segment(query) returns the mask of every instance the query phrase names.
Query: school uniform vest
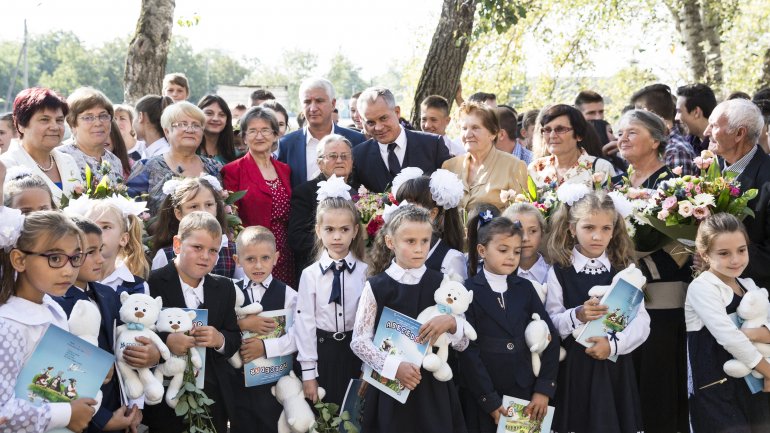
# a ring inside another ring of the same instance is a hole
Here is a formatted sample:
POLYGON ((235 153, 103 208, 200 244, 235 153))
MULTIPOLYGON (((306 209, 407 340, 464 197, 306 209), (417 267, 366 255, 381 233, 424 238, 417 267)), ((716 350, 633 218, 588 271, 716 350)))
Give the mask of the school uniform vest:
POLYGON ((442 268, 443 261, 447 254, 451 249, 451 248, 447 243, 442 241, 439 238, 438 244, 432 254, 428 258, 425 263, 425 266, 429 269, 441 272, 442 268))
MULTIPOLYGON (((285 309, 285 294, 286 284, 273 277, 261 300, 259 301, 262 306, 264 311, 270 311, 285 309)), ((243 292, 245 301, 243 307, 252 303, 255 301, 250 299, 250 293, 248 290, 244 290, 244 279, 236 282, 237 287, 243 292)))
POLYGON ((145 285, 145 280, 135 275, 134 276, 135 282, 125 281, 116 287, 116 291, 119 295, 123 292, 127 292, 130 294, 144 294, 145 290, 144 283, 145 285))
MULTIPOLYGON (((228 246, 220 249, 219 253, 219 257, 211 273, 229 278, 233 278, 236 266, 233 257, 233 251, 235 251, 236 247, 234 242, 228 242, 228 246)), ((172 245, 162 249, 168 261, 171 262, 175 256, 172 245)))
POLYGON ((565 267, 559 266, 557 263, 553 268, 555 274, 562 287, 563 295, 563 304, 566 309, 570 309, 581 305, 589 298, 588 291, 593 287, 599 285, 609 285, 618 270, 613 267, 607 273, 606 271, 600 274, 594 274, 578 273, 572 265, 565 267))

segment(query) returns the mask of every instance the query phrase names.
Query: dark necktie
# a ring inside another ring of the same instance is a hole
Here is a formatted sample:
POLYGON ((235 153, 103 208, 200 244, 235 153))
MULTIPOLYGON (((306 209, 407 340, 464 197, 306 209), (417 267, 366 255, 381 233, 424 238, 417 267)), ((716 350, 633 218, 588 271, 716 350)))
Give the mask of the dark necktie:
POLYGON ((251 304, 252 302, 249 292, 250 287, 252 286, 253 282, 249 281, 247 284, 246 283, 242 289, 242 290, 244 297, 244 304, 240 306, 242 307, 251 304))
POLYGON ((388 146, 388 161, 389 171, 391 175, 395 177, 401 171, 401 167, 396 154, 395 153, 395 149, 397 145, 396 143, 389 143, 388 146))
POLYGON ((128 154, 128 156, 134 161, 138 161, 142 159, 141 156, 141 155, 138 151, 134 151, 128 154))
POLYGON ((342 290, 341 283, 341 275, 346 269, 352 273, 355 267, 355 263, 352 267, 348 267, 346 260, 341 260, 338 262, 334 262, 327 268, 322 270, 322 274, 326 274, 327 271, 332 270, 333 274, 333 280, 331 293, 328 303, 336 303, 341 305, 342 290))
POLYGON ((98 303, 96 294, 94 290, 92 288, 87 286, 86 290, 84 291, 84 295, 85 295, 93 301, 98 303))

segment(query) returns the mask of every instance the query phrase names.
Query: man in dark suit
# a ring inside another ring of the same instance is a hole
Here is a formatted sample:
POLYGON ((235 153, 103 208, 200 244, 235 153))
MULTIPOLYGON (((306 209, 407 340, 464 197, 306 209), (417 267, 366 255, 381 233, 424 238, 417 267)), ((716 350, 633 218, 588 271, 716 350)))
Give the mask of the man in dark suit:
POLYGON ((316 177, 319 173, 318 165, 315 158, 317 145, 322 138, 332 133, 344 136, 355 146, 365 140, 364 135, 356 131, 335 125, 332 118, 336 103, 334 88, 330 82, 323 78, 308 78, 303 81, 299 90, 299 96, 306 122, 304 127, 280 138, 278 160, 289 165, 291 169, 291 184, 292 188, 316 177))
POLYGON ((440 167, 450 156, 441 136, 427 133, 406 130, 399 124, 400 110, 392 93, 387 88, 373 87, 363 91, 357 102, 358 110, 368 134, 373 138, 353 148, 354 163, 353 170, 353 186, 362 185, 372 192, 384 192, 403 167, 420 167, 427 176, 440 167))
POLYGON ((736 174, 742 192, 755 188, 759 190, 758 196, 747 204, 755 212, 755 217, 746 217, 743 222, 749 235, 749 264, 743 276, 752 278, 759 287, 770 287, 770 209, 770 157, 757 144, 764 122, 759 109, 751 101, 740 99, 726 101, 718 105, 709 117, 709 124, 703 134, 710 140, 710 148, 721 158, 724 174, 731 173, 736 174))

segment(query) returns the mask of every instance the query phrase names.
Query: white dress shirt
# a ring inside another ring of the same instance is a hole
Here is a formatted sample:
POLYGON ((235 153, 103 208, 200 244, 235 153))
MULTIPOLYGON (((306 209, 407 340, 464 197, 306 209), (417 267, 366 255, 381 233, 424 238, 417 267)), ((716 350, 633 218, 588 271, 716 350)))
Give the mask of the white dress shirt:
POLYGON ((148 146, 145 147, 144 152, 144 157, 148 159, 154 156, 166 154, 170 149, 170 145, 167 141, 165 137, 160 138, 148 146))
MULTIPOLYGON (((403 357, 383 352, 374 345, 373 341, 376 324, 376 318, 378 306, 370 285, 367 280, 364 288, 356 315, 356 319, 351 344, 351 349, 361 360, 383 376, 389 379, 395 379, 396 373, 403 357)), ((419 283, 427 269, 424 264, 420 268, 404 269, 393 260, 391 264, 384 272, 389 276, 400 283, 411 285, 419 283)), ((456 323, 456 331, 452 334, 446 334, 452 347, 459 351, 465 350, 470 340, 464 335, 463 320, 456 323)))
MULTIPOLYGON (((134 276, 127 267, 123 261, 117 261, 115 269, 112 273, 99 282, 110 287, 117 291, 117 287, 126 282, 132 283, 136 281, 134 276)), ((145 280, 144 285, 144 294, 149 295, 149 285, 145 280)))
MULTIPOLYGON (((161 249, 159 249, 153 259, 151 265, 151 270, 159 269, 167 265, 169 262, 164 251, 161 249)), ((236 265, 233 276, 233 280, 237 280, 245 278, 245 274, 242 267, 240 265, 236 265)), ((229 246, 229 238, 223 234, 220 249, 229 246)))
MULTIPOLYGON (((317 146, 320 140, 312 136, 307 125, 304 129, 306 140, 306 172, 307 180, 312 180, 321 173, 317 162, 317 146)), ((332 133, 335 131, 332 127, 332 133)))
POLYGON ((518 269, 517 274, 520 277, 525 278, 531 281, 535 281, 541 284, 545 284, 547 279, 548 272, 550 271, 551 267, 545 260, 543 256, 538 253, 538 259, 532 267, 528 269, 524 269, 520 266, 518 269))
MULTIPOLYGON (((449 249, 442 262, 441 267, 441 272, 445 274, 454 273, 462 277, 464 280, 468 278, 467 260, 465 255, 456 249, 449 249)), ((439 239, 431 249, 428 254, 429 259, 439 244, 442 240, 439 239)))
POLYGON ((465 154, 467 151, 464 146, 460 139, 452 139, 446 135, 441 137, 443 137, 444 142, 448 149, 451 157, 465 154))
MULTIPOLYGON (((288 355, 297 351, 294 334, 294 325, 287 329, 286 334, 278 338, 263 339, 266 358, 288 355)), ((243 286, 247 291, 252 302, 260 302, 273 279, 272 275, 270 275, 261 283, 255 283, 247 278, 243 278, 243 286)), ((297 297, 297 292, 286 284, 284 299, 284 308, 294 312, 296 307, 297 297)))
POLYGON ((341 304, 329 303, 333 280, 333 271, 321 272, 335 263, 325 249, 320 259, 303 270, 299 284, 294 327, 298 352, 297 358, 302 367, 302 380, 311 380, 317 378, 317 330, 329 332, 350 332, 354 325, 360 296, 366 280, 368 266, 350 253, 343 259, 347 264, 348 269, 353 268, 352 272, 345 270, 341 276, 341 304))
MULTIPOLYGON (((545 308, 562 339, 566 338, 578 327, 584 323, 576 318, 577 307, 566 309, 563 303, 564 295, 564 289, 559 282, 552 267, 548 272, 547 281, 547 289, 545 308)), ((610 344, 610 355, 624 355, 630 353, 644 342, 648 336, 650 331, 649 325, 650 319, 642 299, 636 316, 623 331, 615 334, 617 340, 614 344, 610 344)), ((580 253, 577 248, 573 248, 572 259, 574 269, 579 273, 585 269, 594 267, 598 264, 602 265, 609 271, 612 266, 605 252, 598 258, 589 258, 580 253)))
MULTIPOLYGON (((403 167, 407 143, 406 133, 403 127, 399 126, 400 130, 400 134, 398 136, 395 141, 396 145, 394 151, 398 159, 400 165, 403 167)), ((389 169, 388 156, 388 146, 390 143, 378 143, 380 153, 386 167, 389 169)))
MULTIPOLYGON (((185 300, 186 308, 191 309, 200 309, 200 305, 204 303, 204 291, 203 286, 205 281, 205 277, 200 279, 199 284, 195 287, 187 285, 180 277, 180 282, 183 294, 185 300)), ((223 355, 226 342, 223 337, 223 344, 218 348, 214 350, 223 355)))

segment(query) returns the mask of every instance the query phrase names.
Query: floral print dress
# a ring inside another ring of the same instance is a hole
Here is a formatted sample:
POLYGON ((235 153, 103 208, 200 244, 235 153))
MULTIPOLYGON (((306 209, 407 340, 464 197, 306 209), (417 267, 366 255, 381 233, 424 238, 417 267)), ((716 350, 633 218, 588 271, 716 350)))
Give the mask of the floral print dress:
POLYGON ((272 194, 272 209, 270 221, 270 229, 276 239, 276 245, 279 253, 280 253, 278 261, 273 271, 273 276, 292 287, 297 287, 297 281, 294 267, 293 256, 288 244, 288 226, 290 207, 290 198, 286 189, 277 176, 274 180, 265 180, 272 194))

